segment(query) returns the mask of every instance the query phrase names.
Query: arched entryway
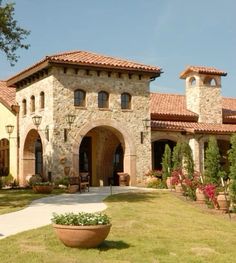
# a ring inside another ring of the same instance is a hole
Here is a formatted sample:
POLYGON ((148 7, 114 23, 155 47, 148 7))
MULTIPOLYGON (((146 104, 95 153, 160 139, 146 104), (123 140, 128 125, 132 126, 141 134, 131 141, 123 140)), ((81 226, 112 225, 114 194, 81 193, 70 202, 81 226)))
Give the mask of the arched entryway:
POLYGON ((152 142, 152 169, 159 170, 163 169, 162 168, 162 159, 164 152, 166 143, 167 144, 168 144, 172 152, 173 150, 173 149, 176 144, 176 142, 168 139, 162 139, 160 140, 159 140, 152 142))
POLYGON ((0 140, 0 176, 7 176, 9 173, 9 140, 4 138, 0 140))
POLYGON ((109 127, 102 126, 94 128, 87 133, 82 140, 79 149, 79 172, 88 172, 90 176, 90 184, 94 186, 106 186, 111 184, 115 185, 119 185, 119 180, 117 172, 123 172, 123 149, 122 144, 124 144, 123 139, 120 139, 116 131, 113 130, 109 127))
POLYGON ((24 143, 23 154, 23 167, 24 183, 27 177, 35 174, 39 174, 43 177, 43 151, 42 142, 39 134, 37 130, 33 129, 28 132, 24 143))
POLYGON ((120 124, 113 120, 97 120, 87 124, 78 132, 73 148, 73 169, 77 172, 89 172, 91 179, 91 185, 94 186, 110 185, 111 182, 114 185, 118 185, 119 180, 118 179, 117 172, 124 172, 130 174, 130 184, 136 184, 136 156, 134 144, 132 137, 127 132, 120 124))

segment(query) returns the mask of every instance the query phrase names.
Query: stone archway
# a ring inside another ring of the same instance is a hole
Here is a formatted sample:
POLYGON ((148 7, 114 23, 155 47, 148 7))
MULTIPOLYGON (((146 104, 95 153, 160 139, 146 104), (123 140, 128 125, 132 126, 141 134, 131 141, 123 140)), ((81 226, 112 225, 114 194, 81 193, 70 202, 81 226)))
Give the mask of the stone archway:
POLYGON ((96 120, 85 125, 81 128, 77 134, 73 147, 73 169, 78 172, 80 168, 80 147, 83 143, 84 138, 90 137, 92 141, 92 171, 92 185, 108 185, 109 177, 111 177, 113 172, 112 164, 114 155, 119 144, 123 145, 122 146, 123 152, 123 172, 130 174, 130 184, 133 185, 136 183, 136 155, 135 146, 131 136, 128 133, 122 126, 121 124, 113 120, 96 120))
POLYGON ((43 173, 44 170, 43 165, 43 147, 41 137, 36 129, 30 129, 26 136, 23 147, 23 155, 22 162, 23 176, 20 178, 23 185, 27 184, 27 177, 31 177, 29 176, 36 174, 40 174, 41 176, 45 175, 43 173))

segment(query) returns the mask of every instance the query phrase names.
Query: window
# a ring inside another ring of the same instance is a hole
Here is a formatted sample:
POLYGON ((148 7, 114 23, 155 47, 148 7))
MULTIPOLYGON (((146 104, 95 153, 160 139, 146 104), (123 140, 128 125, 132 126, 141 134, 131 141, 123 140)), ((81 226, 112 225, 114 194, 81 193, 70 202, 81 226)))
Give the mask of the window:
POLYGON ((190 77, 190 82, 191 86, 195 86, 196 84, 196 80, 193 76, 191 79, 190 77))
POLYGON ((217 84, 216 85, 216 80, 215 79, 210 77, 206 77, 204 80, 204 84, 207 85, 212 86, 216 86, 217 84))
POLYGON ((107 108, 109 107, 108 103, 109 95, 108 93, 104 91, 100 91, 98 94, 98 107, 101 108, 107 108))
POLYGON ((44 109, 45 105, 45 96, 44 92, 41 92, 40 95, 40 109, 44 109))
POLYGON ((121 93, 121 109, 131 109, 131 95, 127 93, 123 93, 122 95, 121 93))
POLYGON ((31 96, 30 106, 31 112, 35 112, 35 97, 33 96, 31 96))
POLYGON ((78 89, 79 90, 75 90, 74 95, 74 105, 77 106, 84 107, 85 105, 85 99, 86 95, 85 91, 78 89))
POLYGON ((22 101, 22 111, 23 115, 26 115, 27 113, 27 103, 25 99, 22 101))

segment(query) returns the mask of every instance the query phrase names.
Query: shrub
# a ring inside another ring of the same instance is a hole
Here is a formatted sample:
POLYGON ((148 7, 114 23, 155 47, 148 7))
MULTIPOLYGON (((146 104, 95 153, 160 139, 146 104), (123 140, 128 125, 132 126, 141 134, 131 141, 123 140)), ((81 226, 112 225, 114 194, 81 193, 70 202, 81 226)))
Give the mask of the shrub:
POLYGON ((32 175, 29 180, 28 182, 31 187, 37 183, 42 182, 42 177, 40 175, 36 174, 34 175, 32 175))
POLYGON ((171 171, 171 150, 168 144, 165 145, 165 149, 162 159, 162 165, 163 177, 162 177, 165 182, 168 176, 169 177, 170 177, 171 171))
POLYGON ((154 178, 148 182, 147 187, 149 188, 164 189, 166 188, 166 184, 162 179, 158 178, 154 178))
POLYGON ((145 176, 152 177, 162 178, 162 171, 160 170, 149 170, 145 175, 145 176))
POLYGON ((53 217, 51 220, 53 223, 63 225, 81 226, 90 225, 105 225, 110 224, 110 220, 108 216, 106 214, 100 213, 89 213, 81 212, 79 213, 69 213, 59 214, 53 213, 53 217))

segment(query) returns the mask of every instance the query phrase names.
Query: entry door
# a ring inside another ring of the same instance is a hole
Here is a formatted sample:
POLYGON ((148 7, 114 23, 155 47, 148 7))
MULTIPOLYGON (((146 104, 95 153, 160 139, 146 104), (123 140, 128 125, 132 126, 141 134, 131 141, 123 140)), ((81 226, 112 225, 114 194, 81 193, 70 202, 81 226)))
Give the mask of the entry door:
POLYGON ((117 173, 119 172, 123 172, 123 160, 124 158, 123 149, 121 145, 121 143, 117 148, 114 155, 113 164, 113 173, 114 185, 119 185, 119 178, 117 173))
POLYGON ((90 137, 84 137, 82 141, 80 146, 79 157, 79 168, 80 172, 88 172, 90 176, 90 183, 91 185, 92 169, 92 138, 90 137))
POLYGON ((40 139, 37 139, 35 143, 35 174, 40 174, 42 177, 43 168, 43 164, 42 147, 42 143, 40 139))

